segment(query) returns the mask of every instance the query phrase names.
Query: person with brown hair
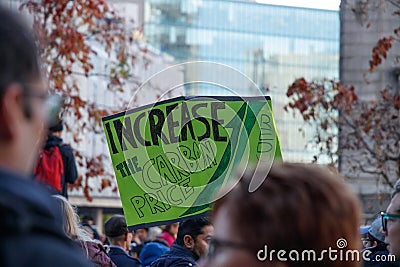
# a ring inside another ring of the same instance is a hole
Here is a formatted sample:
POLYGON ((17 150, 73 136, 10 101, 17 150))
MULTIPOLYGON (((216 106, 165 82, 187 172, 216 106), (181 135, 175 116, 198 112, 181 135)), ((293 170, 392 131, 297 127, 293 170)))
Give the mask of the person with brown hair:
POLYGON ((210 247, 209 257, 201 265, 210 267, 221 266, 237 267, 242 266, 305 266, 309 267, 316 266, 346 267, 359 266, 361 259, 361 255, 354 255, 359 248, 359 235, 358 230, 360 214, 360 208, 357 198, 345 185, 341 177, 320 167, 301 164, 284 163, 277 165, 273 165, 269 173, 267 169, 261 168, 249 168, 244 171, 238 184, 227 194, 216 202, 213 209, 213 222, 215 229, 215 234, 210 247), (266 178, 260 187, 254 192, 249 192, 250 180, 266 178))

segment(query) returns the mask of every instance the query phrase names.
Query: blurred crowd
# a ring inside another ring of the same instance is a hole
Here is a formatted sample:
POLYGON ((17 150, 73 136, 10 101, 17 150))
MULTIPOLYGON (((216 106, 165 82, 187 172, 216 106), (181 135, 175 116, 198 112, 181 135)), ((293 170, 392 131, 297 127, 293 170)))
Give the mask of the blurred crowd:
POLYGON ((99 232, 90 216, 79 217, 77 211, 69 202, 61 187, 52 194, 43 186, 32 180, 30 176, 37 152, 45 140, 44 127, 54 120, 56 103, 48 92, 38 56, 35 38, 18 16, 9 10, 0 7, 0 213, 2 217, 0 221, 0 266, 118 266, 150 266, 154 267, 183 266, 225 266, 229 267, 250 266, 342 266, 398 266, 400 261, 400 183, 396 184, 389 206, 368 226, 360 228, 361 209, 359 201, 346 185, 342 177, 323 167, 311 164, 277 163, 269 169, 262 167, 253 168, 249 167, 237 173, 238 183, 231 191, 219 198, 213 205, 211 214, 189 218, 161 227, 153 227, 130 230, 123 215, 117 214, 110 216, 104 223, 104 233, 99 232), (250 186, 253 179, 264 182, 252 193, 250 186))

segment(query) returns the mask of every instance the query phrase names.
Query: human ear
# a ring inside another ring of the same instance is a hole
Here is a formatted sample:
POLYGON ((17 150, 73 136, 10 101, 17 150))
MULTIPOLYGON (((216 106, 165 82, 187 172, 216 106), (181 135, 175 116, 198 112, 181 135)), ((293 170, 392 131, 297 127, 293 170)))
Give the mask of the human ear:
POLYGON ((183 242, 185 247, 189 249, 193 249, 194 245, 194 239, 189 235, 185 235, 183 238, 183 242))
POLYGON ((127 240, 132 239, 131 236, 132 238, 132 234, 129 232, 127 232, 124 237, 124 241, 129 241, 127 240))
POLYGON ((0 123, 3 127, 0 127, 0 136, 2 140, 10 140, 14 138, 18 127, 19 120, 23 117, 25 117, 23 112, 23 91, 21 87, 17 84, 12 84, 6 87, 0 101, 0 123))

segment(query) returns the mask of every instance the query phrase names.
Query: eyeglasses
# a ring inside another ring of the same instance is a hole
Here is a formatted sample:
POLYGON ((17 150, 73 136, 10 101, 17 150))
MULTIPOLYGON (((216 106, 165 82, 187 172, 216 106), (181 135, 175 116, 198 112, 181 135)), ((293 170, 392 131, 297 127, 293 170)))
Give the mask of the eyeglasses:
POLYGON ((44 101, 43 104, 46 116, 46 123, 47 125, 51 125, 55 123, 59 119, 61 108, 64 102, 64 98, 56 94, 42 93, 36 92, 32 90, 27 90, 24 94, 25 96, 38 98, 44 101))
POLYGON ((217 254, 218 254, 221 249, 224 248, 236 249, 241 250, 245 250, 254 254, 259 250, 246 244, 238 243, 230 241, 213 238, 210 241, 209 249, 208 253, 208 257, 212 257, 217 254))
POLYGON ((381 212, 382 224, 382 230, 386 232, 387 232, 387 226, 388 220, 393 221, 396 219, 400 219, 400 214, 393 214, 381 212))

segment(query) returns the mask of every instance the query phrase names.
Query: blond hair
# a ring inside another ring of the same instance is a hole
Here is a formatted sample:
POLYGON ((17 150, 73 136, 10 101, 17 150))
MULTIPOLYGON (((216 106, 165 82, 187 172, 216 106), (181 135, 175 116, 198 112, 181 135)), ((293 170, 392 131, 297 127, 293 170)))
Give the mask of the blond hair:
POLYGON ((80 220, 75 207, 70 204, 66 198, 60 195, 53 195, 53 198, 57 201, 60 206, 62 212, 63 218, 63 229, 66 236, 75 241, 94 241, 90 237, 86 230, 83 229, 80 225, 80 220))

